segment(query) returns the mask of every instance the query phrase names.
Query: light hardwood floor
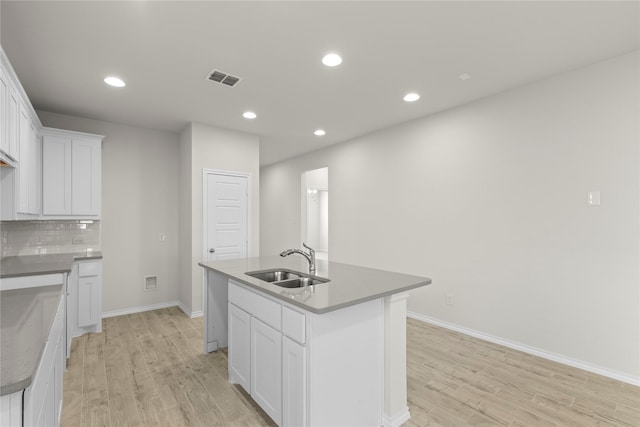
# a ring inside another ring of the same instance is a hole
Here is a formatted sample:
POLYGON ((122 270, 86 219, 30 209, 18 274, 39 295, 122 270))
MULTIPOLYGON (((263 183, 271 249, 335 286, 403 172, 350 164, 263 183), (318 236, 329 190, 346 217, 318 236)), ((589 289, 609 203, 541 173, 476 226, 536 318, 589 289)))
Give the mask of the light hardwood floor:
MULTIPOLYGON (((74 340, 64 383, 62 426, 274 426, 272 422, 239 387, 227 383, 227 355, 221 351, 204 355, 202 351, 203 318, 190 319, 175 307, 167 309, 103 319, 103 333, 85 335, 74 340)), ((640 426, 640 388, 632 386, 409 319, 408 324, 408 394, 411 419, 405 426, 640 426)))

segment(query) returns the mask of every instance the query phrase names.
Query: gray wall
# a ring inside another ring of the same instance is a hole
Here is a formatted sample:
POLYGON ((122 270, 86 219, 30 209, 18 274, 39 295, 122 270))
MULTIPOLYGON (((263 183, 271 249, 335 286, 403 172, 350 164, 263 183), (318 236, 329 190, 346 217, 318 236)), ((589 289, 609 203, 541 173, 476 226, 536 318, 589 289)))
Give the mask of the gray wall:
POLYGON ((180 299, 184 310, 194 315, 201 314, 202 304, 203 269, 197 265, 204 258, 203 249, 203 170, 207 169, 247 173, 251 175, 250 183, 252 192, 251 205, 251 234, 250 239, 253 257, 259 255, 259 187, 259 138, 254 135, 212 127, 197 123, 190 123, 180 134, 180 162, 182 169, 180 184, 181 202, 180 227, 182 236, 180 258, 180 299))
POLYGON ((101 245, 104 257, 103 264, 103 312, 107 313, 160 304, 174 304, 178 299, 179 260, 178 251, 178 225, 179 137, 175 134, 41 111, 37 111, 42 123, 46 126, 105 135, 102 150, 102 200, 101 245), (153 291, 143 291, 144 276, 158 275, 158 289, 153 291), (166 234, 166 241, 159 241, 160 232, 166 234))
POLYGON ((303 171, 329 165, 329 251, 331 260, 432 277, 433 285, 411 292, 408 309, 415 314, 471 330, 616 376, 638 380, 640 373, 639 139, 639 68, 637 52, 570 72, 425 118, 376 132, 311 154, 264 168, 261 172, 261 254, 270 255, 300 243, 300 176, 303 171), (602 206, 586 206, 587 191, 601 191, 602 206), (454 305, 445 305, 447 294, 453 295, 454 305))

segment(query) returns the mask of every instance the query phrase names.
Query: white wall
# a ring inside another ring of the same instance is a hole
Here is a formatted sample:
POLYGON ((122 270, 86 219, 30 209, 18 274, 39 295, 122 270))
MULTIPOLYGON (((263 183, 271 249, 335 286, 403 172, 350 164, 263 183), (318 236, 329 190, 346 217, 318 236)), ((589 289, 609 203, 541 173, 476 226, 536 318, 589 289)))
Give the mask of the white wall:
POLYGON ((102 150, 102 202, 101 243, 103 254, 103 313, 159 304, 174 303, 178 300, 178 203, 179 150, 178 135, 169 133, 41 111, 37 111, 42 123, 46 126, 105 135, 102 150), (154 291, 143 291, 144 276, 158 275, 158 289, 154 291), (166 234, 166 241, 161 242, 159 238, 160 233, 166 234))
MULTIPOLYGON (((311 170, 303 174, 303 196, 306 203, 302 203, 301 212, 302 230, 306 230, 303 234, 303 240, 316 251, 328 252, 328 190, 328 168, 324 167, 319 169, 311 170), (308 189, 323 190, 312 195, 307 192, 308 189)), ((320 252, 316 256, 321 257, 320 252)), ((327 259, 326 253, 323 259, 327 259)))
POLYGON ((203 232, 202 223, 203 203, 203 169, 209 169, 247 173, 251 175, 250 185, 252 189, 251 238, 252 256, 259 255, 259 208, 260 204, 259 195, 259 138, 255 135, 221 129, 197 123, 190 123, 181 134, 181 156, 190 156, 186 160, 182 159, 180 163, 190 171, 190 190, 185 183, 185 174, 181 187, 181 192, 190 191, 191 202, 188 209, 181 211, 181 228, 185 234, 187 227, 191 227, 190 238, 190 251, 181 251, 181 302, 194 314, 202 311, 202 279, 203 269, 197 265, 203 258, 203 232), (189 226, 183 221, 190 221, 189 226))
POLYGON ((332 260, 432 277, 433 285, 411 292, 409 311, 557 356, 619 378, 640 380, 640 216, 639 167, 640 67, 637 53, 592 65, 457 108, 358 138, 302 157, 263 168, 261 172, 261 253, 268 256, 300 242, 300 176, 303 171, 329 165, 330 202, 329 247, 332 260), (600 190, 603 204, 595 208, 586 206, 586 192, 600 190), (446 294, 453 294, 454 306, 445 305, 446 294))

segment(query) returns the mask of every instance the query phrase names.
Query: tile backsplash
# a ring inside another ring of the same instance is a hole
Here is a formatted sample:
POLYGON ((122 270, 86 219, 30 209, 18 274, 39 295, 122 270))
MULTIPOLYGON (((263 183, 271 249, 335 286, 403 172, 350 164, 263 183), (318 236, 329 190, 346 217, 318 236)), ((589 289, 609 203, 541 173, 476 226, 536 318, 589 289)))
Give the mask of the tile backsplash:
POLYGON ((1 257, 19 255, 32 255, 39 254, 80 252, 88 250, 100 251, 100 221, 64 220, 66 221, 0 221, 1 250, 0 248, 1 257))

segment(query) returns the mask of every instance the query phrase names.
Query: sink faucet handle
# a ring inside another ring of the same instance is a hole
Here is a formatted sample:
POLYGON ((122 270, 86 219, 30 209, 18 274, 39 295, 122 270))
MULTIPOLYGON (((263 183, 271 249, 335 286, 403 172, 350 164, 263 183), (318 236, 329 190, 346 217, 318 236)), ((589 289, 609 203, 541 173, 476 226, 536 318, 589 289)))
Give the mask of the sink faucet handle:
POLYGON ((302 244, 305 248, 309 250, 309 270, 310 274, 315 275, 316 273, 316 265, 315 250, 313 249, 305 243, 303 242, 302 244))
POLYGON ((315 250, 313 249, 305 243, 303 241, 302 245, 310 251, 310 254, 314 255, 315 254, 315 250))

